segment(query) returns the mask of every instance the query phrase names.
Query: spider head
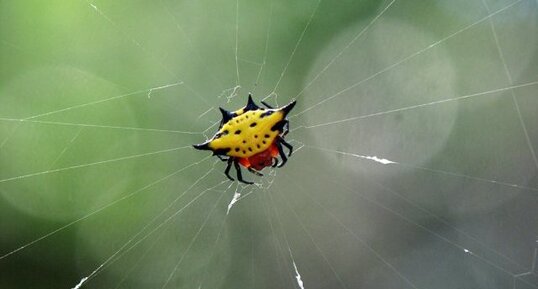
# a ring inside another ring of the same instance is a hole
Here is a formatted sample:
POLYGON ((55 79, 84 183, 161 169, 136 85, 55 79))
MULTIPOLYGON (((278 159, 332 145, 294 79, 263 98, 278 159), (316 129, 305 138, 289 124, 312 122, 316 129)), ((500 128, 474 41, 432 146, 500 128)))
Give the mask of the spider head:
POLYGON ((251 163, 251 167, 256 170, 259 171, 266 167, 272 166, 273 162, 273 157, 269 158, 260 159, 255 162, 251 163))

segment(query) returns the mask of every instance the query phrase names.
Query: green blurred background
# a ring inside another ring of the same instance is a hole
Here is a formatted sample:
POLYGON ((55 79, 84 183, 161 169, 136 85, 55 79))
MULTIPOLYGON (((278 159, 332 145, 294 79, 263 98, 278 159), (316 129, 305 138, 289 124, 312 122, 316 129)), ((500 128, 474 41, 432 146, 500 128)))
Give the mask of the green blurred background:
POLYGON ((299 273, 305 288, 538 288, 537 264, 538 216, 538 128, 538 0, 290 1, 210 1, 0 0, 0 288, 74 288, 82 279, 81 288, 300 288, 295 276, 299 273), (220 119, 219 106, 232 110, 244 106, 248 92, 278 107, 296 98, 299 102, 290 116, 292 131, 286 138, 297 148, 285 167, 266 171, 263 179, 244 172, 244 178, 258 182, 251 187, 229 182, 222 173, 226 165, 189 146, 212 136, 220 119), (371 155, 390 160, 390 165, 372 161, 371 155), (229 205, 237 192, 242 195, 229 211, 229 205))

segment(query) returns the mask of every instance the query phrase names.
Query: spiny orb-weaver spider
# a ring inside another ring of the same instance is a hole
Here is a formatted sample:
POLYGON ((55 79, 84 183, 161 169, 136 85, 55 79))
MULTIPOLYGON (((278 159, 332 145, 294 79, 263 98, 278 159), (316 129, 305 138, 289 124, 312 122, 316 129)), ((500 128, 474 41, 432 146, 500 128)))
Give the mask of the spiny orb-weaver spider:
POLYGON ((194 148, 201 150, 211 150, 220 160, 228 162, 224 173, 230 180, 234 180, 229 174, 232 164, 235 168, 238 181, 248 184, 253 184, 253 182, 245 181, 242 177, 240 165, 246 168, 252 173, 259 176, 264 176, 259 171, 268 166, 281 167, 288 161, 282 145, 289 149, 288 157, 292 155, 293 147, 283 139, 289 131, 289 122, 286 117, 295 105, 297 101, 293 101, 281 108, 274 108, 264 102, 260 102, 267 108, 262 108, 256 105, 249 94, 246 106, 233 112, 227 111, 219 107, 223 117, 218 131, 212 138, 203 143, 193 145, 194 148), (278 155, 283 160, 279 164, 278 155))

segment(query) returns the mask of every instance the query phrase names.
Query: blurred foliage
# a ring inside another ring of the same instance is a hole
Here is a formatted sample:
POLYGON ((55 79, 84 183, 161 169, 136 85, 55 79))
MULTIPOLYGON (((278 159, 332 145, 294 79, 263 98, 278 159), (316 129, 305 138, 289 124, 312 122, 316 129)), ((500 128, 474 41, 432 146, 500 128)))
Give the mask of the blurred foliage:
POLYGON ((537 165, 531 151, 538 149, 538 103, 536 82, 538 78, 538 4, 535 0, 429 1, 282 1, 210 1, 0 0, 0 257, 0 288, 70 288, 97 269, 85 288, 297 288, 292 261, 296 262, 306 288, 491 288, 533 288, 538 286, 535 273, 519 279, 513 275, 531 269, 538 224, 537 165), (258 186, 242 186, 226 181, 223 164, 189 146, 211 135, 220 116, 217 106, 233 109, 243 106, 248 92, 273 104, 282 104, 295 97, 299 100, 288 139, 298 148, 286 167, 265 173, 258 186), (356 154, 381 156, 397 163, 385 166, 360 158, 356 154), (228 205, 236 191, 244 196, 227 215, 228 205), (467 247, 477 258, 465 253, 467 247))

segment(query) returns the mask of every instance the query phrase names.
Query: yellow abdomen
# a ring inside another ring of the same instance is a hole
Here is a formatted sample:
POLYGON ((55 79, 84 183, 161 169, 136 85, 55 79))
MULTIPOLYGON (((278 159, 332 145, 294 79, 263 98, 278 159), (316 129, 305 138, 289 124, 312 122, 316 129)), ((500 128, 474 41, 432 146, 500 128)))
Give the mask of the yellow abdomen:
POLYGON ((258 109, 245 112, 233 118, 226 122, 209 143, 209 147, 213 150, 230 149, 226 155, 233 157, 248 158, 269 148, 279 133, 279 130, 272 131, 273 126, 286 117, 282 111, 274 110, 266 110, 258 109))

